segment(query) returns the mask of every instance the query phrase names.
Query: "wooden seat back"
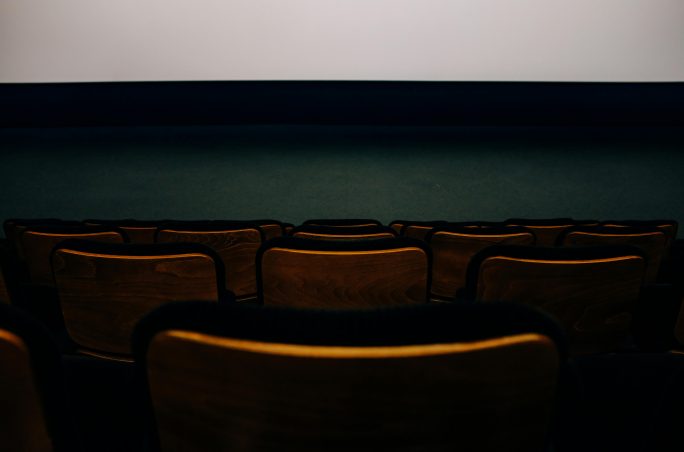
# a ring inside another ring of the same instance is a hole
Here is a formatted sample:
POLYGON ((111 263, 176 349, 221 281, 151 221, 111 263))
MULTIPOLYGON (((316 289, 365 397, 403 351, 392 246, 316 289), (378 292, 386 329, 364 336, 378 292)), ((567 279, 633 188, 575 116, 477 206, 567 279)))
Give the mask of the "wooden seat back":
POLYGON ((546 450, 561 355, 554 339, 528 325, 512 312, 475 316, 478 306, 458 306, 443 304, 377 311, 308 311, 240 306, 168 306, 154 313, 136 332, 137 363, 145 366, 161 450, 298 451, 423 451, 470 450, 498 452, 546 450))
POLYGON ((633 312, 643 284, 646 267, 646 259, 638 248, 630 247, 600 247, 568 249, 545 249, 530 247, 494 246, 483 250, 472 259, 468 269, 467 284, 468 297, 480 301, 503 301, 521 303, 539 308, 553 315, 565 329, 572 351, 577 354, 610 351, 619 348, 629 334, 633 312))
POLYGON ((307 307, 351 308, 387 306, 401 304, 425 303, 428 299, 428 292, 430 281, 430 251, 425 245, 413 240, 399 239, 384 239, 369 241, 343 241, 309 240, 292 237, 285 237, 267 243, 259 252, 257 260, 258 272, 259 298, 262 304, 307 307))
POLYGON ((566 230, 559 238, 559 245, 567 247, 596 246, 625 245, 635 246, 643 252, 646 258, 646 272, 645 283, 651 283, 657 280, 661 265, 666 254, 667 246, 667 236, 663 230, 652 228, 612 227, 577 227, 566 230))
POLYGON ((223 281, 223 269, 219 258, 209 249, 198 244, 118 245, 95 244, 82 241, 68 241, 58 245, 52 256, 52 265, 65 325, 72 340, 87 353, 127 357, 131 352, 131 334, 137 322, 145 315, 159 306, 173 301, 194 300, 218 301, 223 281))
POLYGON ((304 225, 292 229, 291 236, 307 239, 320 240, 360 240, 383 239, 398 237, 396 233, 393 229, 383 226, 342 227, 336 227, 309 225, 304 225))
POLYGON ((50 227, 30 227, 20 235, 20 241, 30 278, 32 284, 41 286, 54 287, 54 280, 51 267, 50 256, 54 247, 65 240, 72 239, 80 239, 98 242, 115 243, 124 243, 127 239, 123 231, 108 227, 50 227))
POLYGON ((180 223, 161 226, 157 234, 157 243, 165 243, 184 242, 199 243, 213 249, 221 258, 224 264, 226 289, 230 290, 239 299, 255 297, 257 292, 256 281, 256 254, 264 239, 264 234, 258 225, 242 223, 209 222, 205 224, 180 223))
POLYGON ((0 425, 0 448, 9 451, 44 452, 53 451, 53 444, 45 422, 45 417, 41 401, 41 396, 35 381, 31 363, 31 357, 25 342, 13 332, 0 328, 0 399, 2 403, 3 416, 0 425))
POLYGON ((484 228, 463 226, 465 227, 439 227, 430 232, 426 237, 433 254, 433 267, 431 293, 432 297, 446 300, 453 299, 459 291, 465 288, 468 263, 475 254, 486 247, 494 245, 535 245, 535 236, 531 231, 517 227, 503 228, 488 227, 484 228))

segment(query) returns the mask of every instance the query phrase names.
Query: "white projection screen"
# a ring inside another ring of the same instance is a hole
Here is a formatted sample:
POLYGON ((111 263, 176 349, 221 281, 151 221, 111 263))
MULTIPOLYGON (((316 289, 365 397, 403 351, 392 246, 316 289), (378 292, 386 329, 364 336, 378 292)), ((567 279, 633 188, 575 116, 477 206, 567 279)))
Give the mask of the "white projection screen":
POLYGON ((0 0, 0 83, 216 80, 349 80, 446 81, 582 81, 649 82, 684 81, 684 0, 0 0))

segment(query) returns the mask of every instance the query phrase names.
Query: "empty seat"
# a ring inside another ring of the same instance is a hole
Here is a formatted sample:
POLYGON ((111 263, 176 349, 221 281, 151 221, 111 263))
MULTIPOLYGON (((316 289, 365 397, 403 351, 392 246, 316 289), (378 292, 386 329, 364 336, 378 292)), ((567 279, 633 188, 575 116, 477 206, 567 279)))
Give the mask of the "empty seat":
POLYGON ((194 243, 149 244, 112 244, 75 240, 68 240, 57 245, 52 255, 52 265, 65 325, 69 335, 83 353, 106 357, 125 358, 131 353, 130 344, 132 330, 138 320, 158 306, 173 301, 194 300, 217 301, 224 296, 224 269, 220 257, 208 247, 194 243))
POLYGON ((303 222, 302 225, 322 226, 337 227, 343 228, 346 227, 353 227, 378 226, 382 226, 382 223, 380 221, 372 219, 311 219, 303 222))
POLYGON ((159 228, 156 239, 160 243, 183 242, 201 243, 213 249, 221 258, 224 264, 226 288, 232 292, 239 299, 255 298, 257 292, 256 281, 256 253, 266 237, 259 226, 251 223, 222 221, 209 221, 207 222, 169 222, 159 228))
POLYGON ((65 240, 74 238, 92 241, 115 243, 123 243, 128 240, 126 234, 121 230, 106 226, 72 226, 57 225, 53 226, 30 227, 21 233, 19 238, 28 270, 31 284, 49 287, 55 287, 50 262, 50 255, 54 246, 65 240))
POLYGON ((481 251, 472 258, 468 268, 466 287, 466 297, 478 301, 504 301, 520 303, 537 307, 553 315, 564 326, 573 353, 588 353, 614 350, 621 347, 629 335, 633 312, 643 284, 646 267, 646 260, 642 252, 636 247, 543 248, 513 246, 492 246, 481 251))
POLYGON ((276 220, 264 219, 259 220, 248 220, 245 222, 253 224, 258 225, 264 234, 264 240, 268 240, 285 235, 285 225, 281 222, 276 220))
POLYGON ((645 283, 655 282, 658 276, 661 263, 665 256, 667 240, 666 234, 662 230, 654 228, 619 227, 597 227, 573 227, 562 232, 558 239, 558 245, 567 247, 572 246, 622 245, 634 246, 642 250, 646 258, 647 265, 645 283))
POLYGON ((605 220, 600 223, 601 226, 610 227, 656 228, 663 231, 667 238, 666 245, 668 250, 676 239, 678 230, 678 222, 675 220, 605 220))
POLYGON ((21 235, 28 227, 55 226, 83 226, 83 223, 78 221, 68 221, 55 218, 29 219, 20 219, 15 218, 11 219, 8 219, 3 222, 3 228, 6 238, 12 245, 18 259, 23 261, 24 255, 20 240, 21 235))
POLYGON ((558 327, 545 316, 516 305, 428 305, 368 311, 306 311, 242 305, 218 306, 196 303, 162 307, 143 320, 135 332, 136 363, 145 371, 154 412, 149 422, 157 432, 161 450, 318 452, 323 451, 436 451, 459 450, 479 452, 546 451, 560 365, 565 362, 563 339, 558 327))
POLYGON ((458 292, 465 288, 467 267, 470 260, 475 254, 486 247, 498 244, 505 245, 534 245, 535 237, 532 231, 522 228, 512 227, 504 228, 500 227, 456 226, 436 227, 427 234, 426 239, 430 246, 433 254, 433 267, 431 293, 433 298, 448 300, 455 298, 458 292))
POLYGON ((589 220, 574 220, 570 218, 538 219, 532 219, 510 218, 503 223, 508 226, 514 226, 525 227, 533 231, 536 237, 536 246, 545 247, 551 247, 555 246, 559 235, 566 229, 575 226, 591 226, 598 225, 599 221, 589 220))
POLYGON ((439 226, 445 226, 449 222, 438 220, 436 221, 403 221, 400 234, 402 236, 422 240, 424 240, 428 232, 439 226))
POLYGON ((0 399, 2 403, 2 422, 0 422, 0 449, 10 451, 45 452, 43 451, 67 452, 81 450, 67 406, 59 352, 48 332, 42 325, 11 306, 0 305, 0 399))
POLYGON ((428 246, 416 240, 401 238, 361 241, 342 241, 310 240, 293 237, 284 237, 269 241, 258 251, 257 262, 259 299, 262 304, 307 307, 352 308, 421 303, 427 302, 430 283, 430 266, 431 256, 428 246))
POLYGON ((129 239, 130 243, 137 243, 144 244, 154 243, 155 238, 155 234, 159 225, 165 221, 148 221, 131 219, 115 220, 87 219, 83 221, 87 225, 96 225, 107 226, 120 229, 125 231, 129 239))
POLYGON ((397 237, 397 233, 393 229, 383 226, 340 227, 336 227, 309 225, 303 225, 293 229, 290 235, 301 238, 323 240, 362 240, 373 239, 392 238, 397 237))

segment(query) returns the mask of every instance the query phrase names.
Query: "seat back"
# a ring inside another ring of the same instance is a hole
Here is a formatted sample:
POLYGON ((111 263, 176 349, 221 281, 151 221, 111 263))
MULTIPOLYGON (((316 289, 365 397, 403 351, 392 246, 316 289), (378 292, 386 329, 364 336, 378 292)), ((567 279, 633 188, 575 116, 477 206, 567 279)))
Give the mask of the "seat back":
POLYGON ((588 246, 630 245, 639 248, 645 255, 647 264, 645 282, 648 283, 655 282, 658 277, 660 267, 666 253, 667 237, 664 231, 654 228, 616 227, 574 227, 566 230, 559 236, 558 241, 559 246, 571 247, 588 246))
POLYGON ((619 348, 629 334, 633 311, 643 284, 647 260, 637 247, 546 248, 503 246, 493 246, 483 250, 473 257, 468 268, 466 293, 469 298, 479 301, 503 301, 521 303, 537 307, 553 315, 565 329, 572 351, 577 354, 610 351, 619 348))
POLYGON ((600 225, 606 227, 611 227, 622 228, 626 227, 633 228, 655 228, 662 231, 666 237, 666 249, 669 250, 675 240, 676 240, 678 231, 678 222, 675 220, 607 220, 601 222, 600 225))
POLYGON ((406 221, 403 222, 400 235, 406 237, 421 240, 425 240, 426 235, 433 229, 439 226, 444 226, 449 223, 445 221, 406 221))
POLYGON ((262 219, 260 220, 248 220, 247 223, 256 224, 263 232, 264 236, 264 240, 268 240, 285 235, 285 225, 281 222, 277 220, 262 219))
POLYGON ((52 255, 52 265, 66 328, 71 338, 85 353, 130 356, 131 333, 138 320, 160 305, 174 301, 191 300, 219 301, 222 288, 224 269, 219 256, 210 249, 200 244, 185 243, 141 245, 96 243, 77 240, 70 240, 57 245, 52 255))
POLYGON ((352 228, 374 226, 383 226, 380 221, 373 219, 311 219, 303 222, 302 225, 313 226, 323 226, 345 228, 350 227, 352 228))
POLYGON ((55 245, 69 239, 80 239, 92 241, 112 243, 123 243, 128 240, 126 234, 121 230, 105 226, 43 226, 39 227, 28 227, 19 238, 28 270, 30 282, 35 285, 50 287, 54 287, 54 281, 50 261, 50 254, 55 245))
POLYGON ((424 303, 428 300, 431 255, 426 245, 414 240, 400 238, 363 241, 343 241, 309 240, 292 237, 284 237, 267 242, 259 251, 257 261, 259 299, 262 304, 308 307, 344 308, 385 306, 401 304, 424 303))
POLYGON ((147 244, 154 243, 156 233, 158 226, 166 220, 156 221, 149 221, 129 219, 116 220, 87 219, 83 221, 87 225, 94 225, 107 226, 120 229, 126 232, 129 239, 130 243, 147 244))
POLYGON ((465 288, 467 267, 470 260, 475 254, 486 247, 498 244, 503 245, 534 245, 535 241, 534 233, 526 229, 513 227, 506 228, 465 226, 461 227, 438 227, 427 233, 426 240, 430 245, 433 255, 433 267, 431 293, 432 297, 445 300, 453 299, 459 291, 465 288))
POLYGON ((536 239, 536 246, 545 247, 551 247, 555 246, 559 236, 563 231, 574 226, 594 225, 598 225, 599 221, 589 220, 574 220, 570 218, 538 219, 530 219, 510 218, 503 223, 507 226, 515 226, 527 228, 534 232, 536 239))
POLYGON ((260 226, 251 223, 235 222, 211 221, 213 222, 179 222, 169 223, 159 228, 156 239, 160 243, 185 242, 200 243, 213 249, 221 258, 224 264, 226 289, 230 290, 239 299, 255 297, 257 292, 256 281, 256 253, 266 237, 260 226))
POLYGON ((392 238, 397 237, 397 233, 393 229, 383 226, 342 227, 317 226, 313 225, 303 225, 293 229, 291 235, 295 237, 319 240, 358 240, 381 239, 392 238))
POLYGON ((76 221, 70 221, 53 218, 31 219, 20 219, 15 218, 11 219, 8 219, 3 222, 3 228, 6 238, 12 245, 17 257, 20 261, 24 261, 24 253, 21 244, 20 237, 24 231, 30 227, 53 226, 82 226, 83 223, 76 221))
POLYGON ((51 451, 76 451, 81 449, 76 439, 66 403, 59 351, 44 326, 30 318, 21 311, 7 305, 0 305, 0 397, 3 413, 0 425, 0 449, 10 451, 42 452, 51 451))
POLYGON ((421 451, 470 450, 499 452, 544 450, 561 356, 556 342, 516 315, 511 315, 505 328, 492 310, 487 317, 476 315, 473 306, 423 305, 427 312, 410 308, 409 312, 382 311, 313 312, 303 315, 301 311, 245 309, 250 306, 223 306, 225 312, 196 305, 189 309, 159 310, 142 323, 136 333, 138 364, 145 365, 162 450, 301 451, 421 451), (194 326, 176 316, 204 321, 194 326), (476 324, 483 328, 480 334, 468 334, 476 324), (517 332, 511 332, 512 322, 517 322, 517 332), (503 327, 494 333, 492 323, 503 327))

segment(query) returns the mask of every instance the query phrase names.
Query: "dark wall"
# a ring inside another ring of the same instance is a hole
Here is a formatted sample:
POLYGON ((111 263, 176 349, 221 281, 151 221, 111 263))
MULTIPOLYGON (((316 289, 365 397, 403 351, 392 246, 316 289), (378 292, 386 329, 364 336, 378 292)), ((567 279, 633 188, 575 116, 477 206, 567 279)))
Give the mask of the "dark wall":
POLYGON ((235 219, 271 217, 296 223, 310 217, 374 217, 388 222, 394 219, 500 220, 507 217, 662 218, 684 219, 684 83, 286 82, 171 82, 167 83, 113 83, 0 85, 0 149, 2 153, 0 201, 0 217, 220 218, 235 219))
POLYGON ((421 126, 661 126, 684 125, 684 83, 455 82, 141 82, 117 83, 0 84, 0 98, 4 107, 0 110, 0 126, 11 127, 195 125, 256 124, 388 125, 421 126))
POLYGON ((312 217, 374 217, 386 222, 398 219, 499 220, 514 216, 533 217, 573 216, 579 218, 614 219, 674 218, 684 222, 684 128, 422 127, 382 126, 254 126, 136 127, 21 129, 0 129, 0 145, 3 154, 0 169, 0 217, 58 217, 74 219, 94 217, 154 219, 167 218, 190 219, 212 218, 241 219, 270 217, 297 223, 312 217))

